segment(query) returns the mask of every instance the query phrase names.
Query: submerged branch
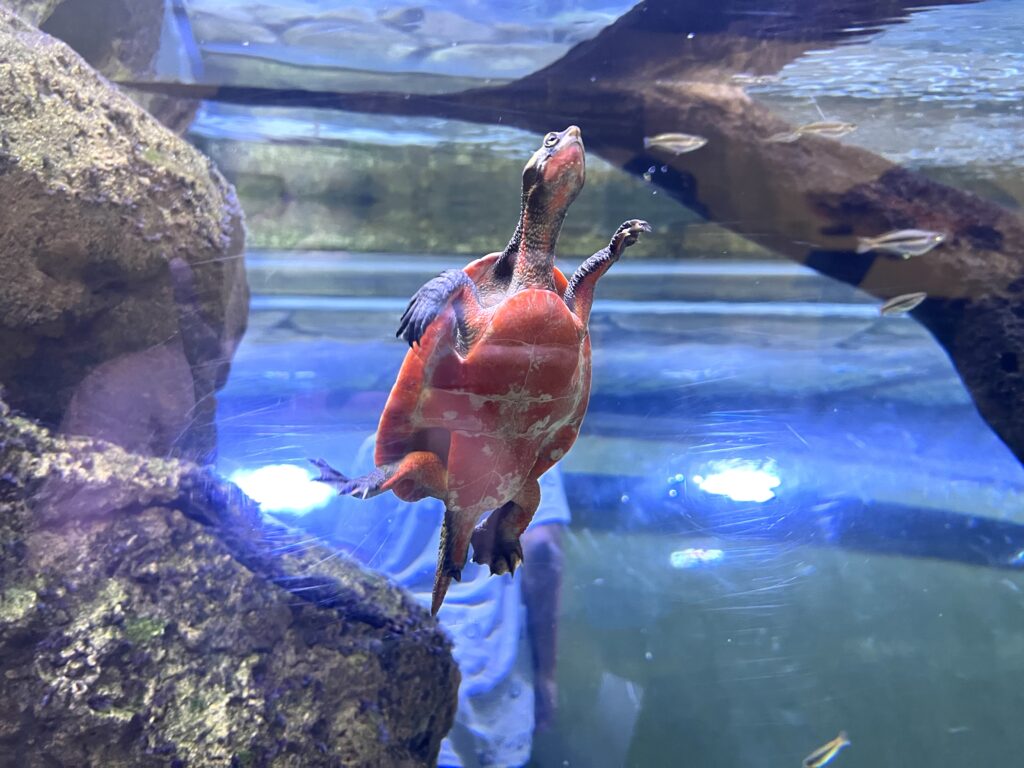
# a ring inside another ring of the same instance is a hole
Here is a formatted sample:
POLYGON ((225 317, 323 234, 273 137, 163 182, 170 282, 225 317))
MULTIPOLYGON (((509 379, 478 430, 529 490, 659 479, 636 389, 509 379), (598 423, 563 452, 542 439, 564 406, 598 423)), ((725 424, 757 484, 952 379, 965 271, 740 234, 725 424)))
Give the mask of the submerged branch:
POLYGON ((505 86, 446 95, 412 95, 388 93, 318 93, 236 87, 158 86, 161 91, 234 102, 319 107, 374 113, 439 117, 514 126, 541 133, 575 122, 583 127, 588 148, 632 174, 665 166, 652 180, 676 199, 709 219, 823 274, 858 287, 882 300, 913 292, 926 292, 929 298, 912 312, 946 350, 982 415, 1020 459, 1024 457, 1024 376, 1024 222, 1009 211, 974 195, 932 181, 865 150, 820 137, 806 136, 792 143, 766 143, 765 138, 793 128, 727 81, 736 70, 772 72, 808 49, 830 47, 857 21, 863 32, 906 15, 909 3, 868 1, 844 4, 848 14, 836 14, 830 4, 796 1, 777 18, 744 16, 741 3, 723 2, 717 12, 695 11, 691 2, 647 1, 543 71, 505 86), (906 260, 855 252, 857 239, 905 227, 945 232, 947 242, 925 256, 906 260), (644 136, 680 131, 708 138, 708 144, 696 152, 676 155, 644 147, 644 136))

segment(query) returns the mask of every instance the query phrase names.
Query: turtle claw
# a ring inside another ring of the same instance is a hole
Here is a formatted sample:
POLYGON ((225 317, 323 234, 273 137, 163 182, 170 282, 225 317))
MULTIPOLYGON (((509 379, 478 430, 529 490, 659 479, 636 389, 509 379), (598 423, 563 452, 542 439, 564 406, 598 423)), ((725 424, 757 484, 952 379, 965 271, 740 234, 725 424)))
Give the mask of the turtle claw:
POLYGON ((426 306, 418 300, 420 296, 419 291, 411 300, 401 318, 398 330, 396 332, 396 337, 402 338, 412 347, 417 345, 428 327, 436 316, 435 306, 426 306))
MULTIPOLYGON (((516 569, 523 561, 523 553, 520 541, 516 540, 511 550, 505 552, 505 561, 507 565, 507 569, 510 575, 514 576, 516 569)), ((492 572, 493 575, 493 567, 492 572)))
POLYGON ((637 219, 633 219, 625 222, 620 226, 611 239, 610 248, 613 253, 619 253, 626 248, 636 243, 639 237, 642 232, 652 232, 651 226, 645 221, 637 219))
POLYGON ((322 459, 310 459, 309 461, 320 470, 320 476, 314 480, 325 483, 335 488, 340 495, 356 496, 365 499, 376 494, 380 491, 379 487, 384 478, 378 470, 357 478, 350 478, 335 469, 322 459))
POLYGON ((320 472, 320 476, 316 478, 316 481, 332 484, 344 484, 350 482, 350 478, 336 470, 324 460, 319 459, 308 459, 320 472))
POLYGON ((401 318, 396 336, 402 338, 412 347, 416 346, 421 340, 427 329, 444 310, 454 296, 464 289, 475 291, 475 286, 464 270, 450 269, 443 272, 419 288, 410 301, 401 318))
POLYGON ((475 530, 472 541, 473 547, 473 562, 489 567, 491 575, 501 575, 507 573, 514 575, 516 569, 524 560, 521 542, 517 539, 507 540, 497 536, 483 525, 475 530))

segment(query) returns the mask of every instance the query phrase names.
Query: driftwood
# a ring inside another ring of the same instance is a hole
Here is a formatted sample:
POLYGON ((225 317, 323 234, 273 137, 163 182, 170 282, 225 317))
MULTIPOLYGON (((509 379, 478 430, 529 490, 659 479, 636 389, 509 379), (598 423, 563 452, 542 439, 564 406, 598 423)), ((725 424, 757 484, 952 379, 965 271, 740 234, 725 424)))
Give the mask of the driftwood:
POLYGON ((1004 208, 966 192, 934 182, 867 151, 810 135, 790 144, 765 142, 766 137, 793 128, 729 82, 734 72, 771 73, 809 49, 826 47, 909 14, 910 2, 844 2, 841 8, 812 0, 754 4, 725 0, 712 9, 698 0, 646 0, 597 36, 538 73, 504 86, 439 96, 384 93, 320 93, 252 88, 131 84, 189 96, 245 103, 301 105, 404 115, 428 115, 515 126, 541 133, 573 123, 583 126, 587 148, 631 173, 642 174, 652 165, 667 167, 651 181, 701 215, 828 276, 856 286, 881 299, 924 290, 929 298, 912 312, 949 354, 981 414, 1020 460, 1024 460, 1024 421, 1015 417, 1024 410, 1024 222, 1004 208), (855 252, 856 238, 911 227, 945 232, 947 243, 922 257, 905 260, 855 252), (644 137, 664 132, 683 132, 705 136, 709 143, 697 152, 675 155, 644 149, 644 137))

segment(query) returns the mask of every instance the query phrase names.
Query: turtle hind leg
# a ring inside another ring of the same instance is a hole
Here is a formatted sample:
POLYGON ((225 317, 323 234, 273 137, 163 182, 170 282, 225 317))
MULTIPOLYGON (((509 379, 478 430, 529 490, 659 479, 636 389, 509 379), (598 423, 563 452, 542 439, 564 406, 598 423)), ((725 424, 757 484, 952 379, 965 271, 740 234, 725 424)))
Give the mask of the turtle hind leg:
POLYGON ((493 511, 483 523, 476 527, 472 535, 473 561, 481 565, 488 565, 492 575, 500 575, 506 573, 514 574, 515 570, 524 558, 518 536, 509 536, 508 528, 503 524, 507 515, 515 514, 517 506, 514 502, 508 502, 493 511))
POLYGON ((473 553, 473 561, 482 565, 488 565, 493 576, 507 573, 514 575, 516 569, 523 561, 523 553, 520 537, 532 519, 540 500, 539 483, 535 480, 528 480, 515 498, 494 511, 486 520, 474 530, 472 537, 473 553))
POLYGON ((461 581, 461 574, 468 558, 468 552, 473 529, 473 517, 446 508, 441 532, 437 565, 432 593, 431 614, 436 615, 439 611, 452 580, 461 581))
POLYGON ((362 477, 350 478, 335 469, 322 459, 310 459, 311 463, 319 469, 321 475, 315 480, 329 485, 336 489, 340 495, 350 495, 365 499, 378 495, 386 489, 382 488, 391 475, 386 468, 376 468, 362 477))
POLYGON ((339 472, 321 459, 310 460, 321 471, 318 480, 337 489, 339 494, 354 496, 365 499, 390 490, 405 501, 416 501, 429 496, 440 497, 445 494, 447 483, 447 471, 439 456, 429 451, 415 451, 408 454, 398 462, 381 466, 360 477, 350 478, 339 472))

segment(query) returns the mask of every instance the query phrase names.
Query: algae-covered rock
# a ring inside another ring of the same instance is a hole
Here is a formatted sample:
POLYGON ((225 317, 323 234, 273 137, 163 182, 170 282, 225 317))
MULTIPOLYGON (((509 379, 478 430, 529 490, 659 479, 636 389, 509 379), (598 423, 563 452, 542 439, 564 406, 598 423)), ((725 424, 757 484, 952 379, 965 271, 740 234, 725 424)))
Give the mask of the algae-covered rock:
POLYGON ((343 90, 374 89, 442 93, 529 74, 559 59, 578 41, 592 37, 615 19, 614 9, 586 10, 573 3, 546 3, 516 10, 514 23, 502 7, 481 3, 380 4, 334 0, 330 3, 302 1, 271 3, 246 0, 190 0, 188 7, 208 76, 217 83, 260 84, 272 87, 319 87, 343 90))
POLYGON ((213 449, 213 394, 226 378, 229 362, 246 323, 248 295, 242 259, 244 240, 242 215, 232 188, 205 157, 176 137, 95 72, 76 53, 0 8, 0 191, 0 376, 12 404, 54 426, 62 420, 77 393, 88 403, 70 425, 78 432, 119 441, 118 429, 125 430, 132 448, 162 454, 174 448, 186 455, 202 455, 213 449), (89 420, 117 424, 114 432, 89 420), (140 395, 125 405, 125 392, 140 395))
POLYGON ((18 755, 22 766, 411 766, 432 764, 454 715, 458 677, 448 641, 432 618, 389 582, 317 547, 298 547, 284 531, 270 531, 252 504, 234 488, 187 463, 139 457, 101 441, 57 438, 27 419, 12 417, 0 402, 0 681, 0 754, 18 755))
POLYGON ((47 19, 64 0, 1 0, 0 7, 5 7, 20 16, 24 21, 37 26, 47 19))
POLYGON ((6 7, 25 21, 66 42, 93 66, 111 78, 150 74, 154 59, 159 48, 165 0, 0 0, 0 7, 6 7))
MULTIPOLYGON (((156 67, 168 0, 47 0, 40 13, 33 13, 33 8, 39 6, 39 0, 0 0, 0 4, 6 2, 18 12, 18 6, 27 6, 28 13, 21 13, 23 19, 35 24, 43 31, 67 43, 91 65, 111 80, 149 80, 157 75, 156 67)), ((173 98, 160 95, 129 91, 131 98, 166 126, 179 135, 184 133, 192 122, 198 109, 199 101, 173 98)))

